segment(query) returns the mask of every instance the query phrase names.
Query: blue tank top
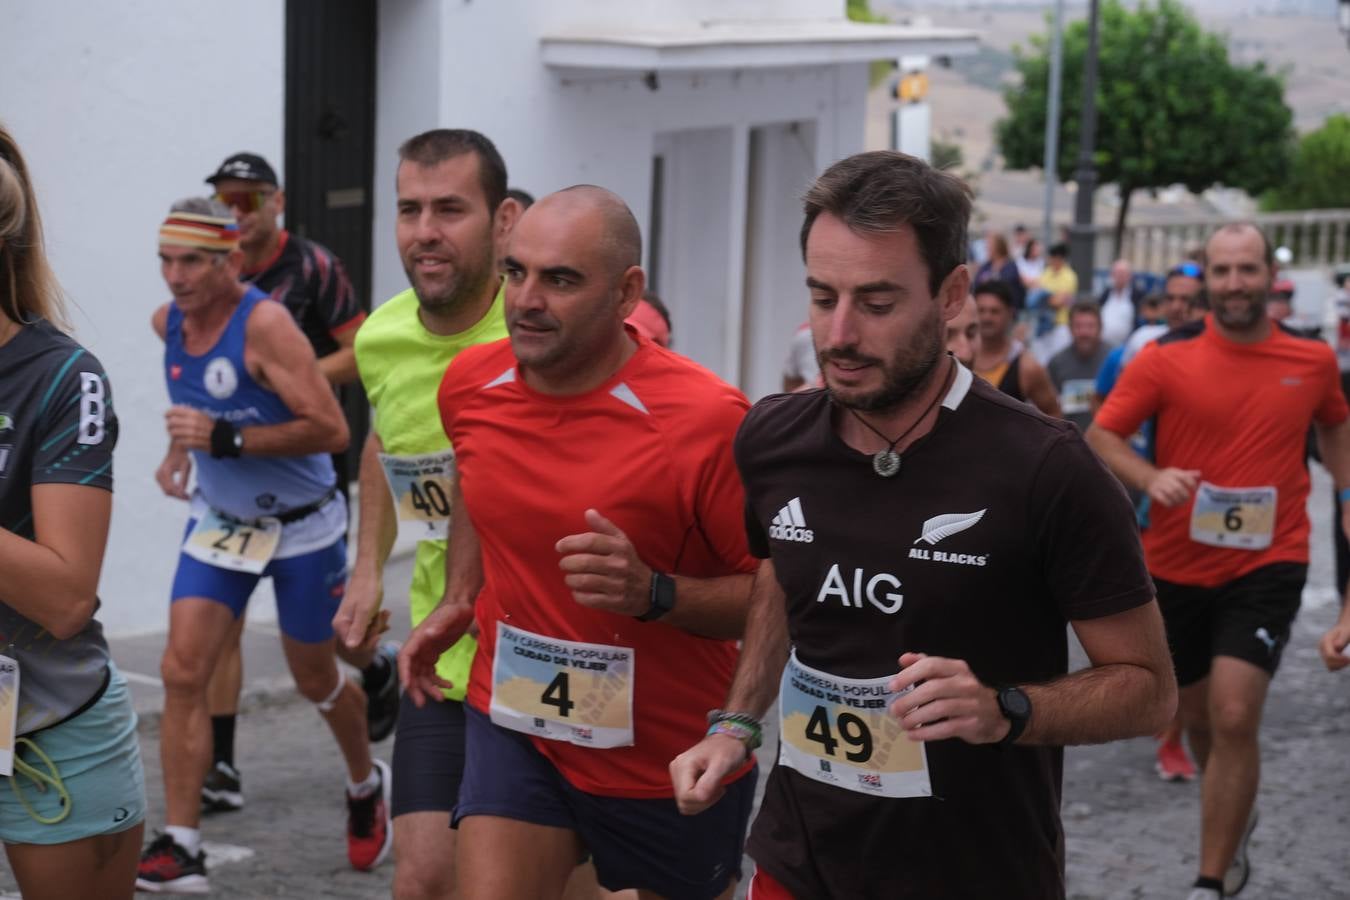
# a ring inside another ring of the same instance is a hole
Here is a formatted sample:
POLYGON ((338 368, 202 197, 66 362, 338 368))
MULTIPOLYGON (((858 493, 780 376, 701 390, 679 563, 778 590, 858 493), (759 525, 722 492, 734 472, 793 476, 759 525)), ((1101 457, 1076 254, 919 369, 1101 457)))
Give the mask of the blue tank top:
MULTIPOLYGON (((191 355, 184 350, 182 332, 183 315, 175 302, 169 305, 165 347, 165 375, 171 402, 197 408, 215 419, 224 418, 239 427, 285 423, 296 418, 277 394, 263 387, 250 376, 244 362, 246 320, 259 302, 271 302, 266 294, 251 286, 238 304, 216 344, 203 355, 191 355)), ((210 506, 237 518, 254 519, 313 504, 325 496, 336 483, 331 457, 325 454, 268 457, 252 456, 218 459, 205 452, 192 451, 200 493, 210 506)))

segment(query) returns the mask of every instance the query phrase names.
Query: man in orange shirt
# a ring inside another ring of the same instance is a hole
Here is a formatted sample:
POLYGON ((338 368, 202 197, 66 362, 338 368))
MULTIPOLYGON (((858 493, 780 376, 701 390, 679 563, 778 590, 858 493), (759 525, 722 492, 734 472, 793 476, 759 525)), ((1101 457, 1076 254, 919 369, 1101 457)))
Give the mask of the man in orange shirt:
POLYGON ((1309 523, 1306 512, 1309 478, 1304 461, 1305 434, 1315 425, 1324 460, 1342 494, 1350 484, 1350 417, 1332 350, 1323 343, 1293 336, 1270 321, 1265 308, 1274 273, 1271 245, 1258 227, 1233 223, 1217 230, 1207 244, 1205 276, 1212 312, 1203 320, 1189 323, 1144 348, 1126 370, 1089 429, 1088 440, 1125 485, 1148 493, 1153 501, 1151 525, 1142 538, 1166 624, 1181 694, 1180 708, 1194 754, 1203 771, 1200 868, 1191 900, 1213 900, 1239 892, 1249 876, 1246 843, 1254 826, 1259 767, 1258 729, 1265 697, 1299 605, 1307 570, 1309 523), (1156 417, 1156 465, 1133 453, 1125 440, 1146 420, 1156 417))
MULTIPOLYGON (((513 231, 504 264, 508 340, 466 349, 451 363, 438 394, 442 421, 456 453, 445 599, 412 633, 399 659, 406 689, 416 704, 441 697, 434 661, 474 621, 480 636, 466 698, 466 763, 457 807, 459 892, 468 897, 520 898, 558 896, 577 860, 591 854, 600 884, 611 891, 634 888, 669 897, 731 897, 755 787, 753 761, 728 775, 724 800, 697 821, 679 815, 667 767, 670 759, 709 730, 707 710, 718 705, 731 682, 754 570, 743 522, 744 497, 731 446, 748 405, 741 393, 690 361, 647 340, 623 323, 644 293, 639 228, 623 201, 599 187, 577 186, 543 199, 526 211, 513 231)), ((712 727, 751 729, 745 724, 712 718, 712 727)))

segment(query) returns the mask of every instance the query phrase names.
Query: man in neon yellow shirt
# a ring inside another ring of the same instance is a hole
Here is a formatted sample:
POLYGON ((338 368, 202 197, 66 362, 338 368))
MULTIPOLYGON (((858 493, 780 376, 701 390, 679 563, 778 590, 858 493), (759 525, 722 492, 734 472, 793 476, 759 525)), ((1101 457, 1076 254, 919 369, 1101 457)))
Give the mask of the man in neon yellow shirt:
MULTIPOLYGON (((357 369, 372 406, 373 426, 361 459, 358 549, 346 596, 333 622, 336 633, 349 648, 374 644, 390 614, 380 611, 382 570, 400 531, 419 536, 409 601, 415 627, 437 604, 444 590, 446 539, 454 457, 437 408, 437 390, 448 364, 463 348, 507 337, 494 250, 519 215, 520 203, 507 197, 506 167, 491 141, 474 131, 438 129, 412 137, 399 148, 396 241, 411 286, 372 312, 355 337, 357 369)), ((446 691, 447 701, 417 708, 404 698, 394 744, 392 813, 394 818, 395 896, 449 896, 453 887, 453 835, 448 819, 458 795, 464 755, 462 700, 476 644, 467 636, 439 658, 437 673, 456 687, 446 691)))

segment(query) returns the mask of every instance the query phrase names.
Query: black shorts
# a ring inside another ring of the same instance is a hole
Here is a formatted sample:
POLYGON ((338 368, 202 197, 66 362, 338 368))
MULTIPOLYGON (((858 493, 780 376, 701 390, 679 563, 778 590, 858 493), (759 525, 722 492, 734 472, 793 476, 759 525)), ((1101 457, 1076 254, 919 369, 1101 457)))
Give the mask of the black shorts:
POLYGON ((393 817, 415 812, 444 812, 448 817, 456 804, 464 771, 465 751, 465 717, 463 704, 453 700, 429 701, 419 710, 405 692, 401 698, 393 752, 391 813, 393 817))
POLYGON ((579 790, 566 781, 551 762, 540 753, 527 736, 495 725, 487 716, 466 705, 466 775, 453 823, 473 815, 489 815, 576 831, 593 860, 599 884, 611 892, 633 888, 650 890, 669 900, 709 900, 720 895, 740 872, 742 850, 757 783, 757 768, 727 786, 725 795, 710 808, 692 817, 680 814, 673 799, 642 799, 602 796, 579 790))
POLYGON ((1213 657, 1221 655, 1242 659, 1274 675, 1299 607, 1308 569, 1307 564, 1286 562, 1267 565, 1225 584, 1210 588, 1175 583, 1153 578, 1179 686, 1185 686, 1199 681, 1208 675, 1213 657))

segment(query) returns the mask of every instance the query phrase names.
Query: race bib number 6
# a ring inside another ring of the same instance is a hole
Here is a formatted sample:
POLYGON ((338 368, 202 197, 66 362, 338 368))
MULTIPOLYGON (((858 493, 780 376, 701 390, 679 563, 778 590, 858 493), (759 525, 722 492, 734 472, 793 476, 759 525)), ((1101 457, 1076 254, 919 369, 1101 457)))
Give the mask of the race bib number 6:
POLYGON ((1277 511, 1277 489, 1273 487, 1236 488, 1220 487, 1202 481, 1196 492, 1190 524, 1190 536, 1192 540, 1212 546, 1250 550, 1262 550, 1271 546, 1277 511))
POLYGON ((499 726, 544 738, 566 741, 581 746, 603 748, 630 746, 634 743, 632 704, 635 652, 632 648, 567 641, 536 634, 498 622, 493 668, 490 720, 499 726))
POLYGON ((183 552, 200 561, 214 566, 252 574, 261 574, 276 552, 282 533, 282 524, 274 518, 265 518, 253 523, 242 523, 211 509, 196 522, 183 547, 183 552))
POLYGON ((924 744, 909 741, 898 721, 887 710, 898 695, 886 688, 891 676, 872 679, 847 679, 808 667, 798 661, 794 650, 784 671, 780 688, 781 736, 779 762, 809 778, 847 790, 878 797, 926 797, 932 794, 924 744))
POLYGON ((415 456, 379 455, 392 496, 399 525, 411 529, 421 541, 446 539, 450 514, 450 499, 455 471, 453 450, 446 450, 415 456))

